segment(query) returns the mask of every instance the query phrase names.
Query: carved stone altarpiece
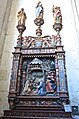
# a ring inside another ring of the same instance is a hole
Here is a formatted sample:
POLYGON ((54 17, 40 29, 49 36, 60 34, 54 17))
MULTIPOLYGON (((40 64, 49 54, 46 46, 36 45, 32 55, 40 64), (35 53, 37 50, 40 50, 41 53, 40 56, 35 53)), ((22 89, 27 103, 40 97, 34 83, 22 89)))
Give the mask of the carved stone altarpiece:
MULTIPOLYGON (((18 117, 22 119, 23 117, 26 118, 30 118, 35 117, 35 118, 39 117, 39 119, 40 119, 48 117, 54 118, 52 117, 70 118, 72 113, 68 112, 66 113, 63 106, 69 104, 69 99, 67 85, 67 80, 65 62, 65 52, 62 45, 61 40, 60 34, 59 33, 62 28, 62 17, 60 7, 55 7, 55 9, 53 5, 53 9, 54 23, 53 27, 56 31, 57 33, 56 37, 55 35, 49 36, 49 35, 41 37, 42 33, 41 27, 44 23, 43 14, 44 16, 44 10, 40 1, 36 7, 36 18, 33 22, 39 27, 36 31, 36 33, 37 37, 31 36, 22 36, 23 33, 26 28, 25 25, 25 21, 22 21, 20 18, 21 22, 18 22, 17 28, 19 32, 19 35, 17 40, 17 44, 13 53, 13 57, 12 68, 10 84, 9 93, 8 97, 9 105, 10 110, 5 110, 4 113, 4 117, 9 118, 7 117, 12 117, 11 119, 15 118, 13 117, 19 118, 18 117)), ((23 8, 23 12, 23 16, 19 17, 24 19, 23 20, 26 20, 26 15, 23 8)))

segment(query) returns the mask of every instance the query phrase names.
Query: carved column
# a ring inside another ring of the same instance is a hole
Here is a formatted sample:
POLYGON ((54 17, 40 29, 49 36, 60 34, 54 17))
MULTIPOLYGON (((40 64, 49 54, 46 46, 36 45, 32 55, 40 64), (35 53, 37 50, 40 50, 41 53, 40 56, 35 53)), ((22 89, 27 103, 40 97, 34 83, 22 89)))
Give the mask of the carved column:
POLYGON ((13 53, 14 56, 13 57, 12 72, 11 73, 10 85, 8 98, 9 104, 10 109, 16 108, 15 107, 16 98, 17 90, 17 82, 18 74, 18 70, 19 64, 20 54, 16 53, 13 53))
POLYGON ((22 63, 21 59, 21 55, 22 41, 22 35, 26 28, 25 24, 26 16, 26 15, 23 8, 18 12, 17 18, 18 16, 18 23, 17 27, 19 34, 17 41, 17 44, 15 48, 15 52, 13 52, 13 59, 12 70, 11 75, 10 86, 8 98, 9 104, 10 109, 14 109, 15 108, 17 95, 19 94, 20 88, 21 73, 21 63, 22 63))
POLYGON ((66 73, 65 64, 65 53, 63 49, 63 46, 57 46, 57 52, 56 50, 57 58, 57 67, 58 75, 60 84, 59 88, 60 86, 59 90, 60 92, 64 92, 67 91, 66 77, 66 73))
POLYGON ((59 74, 58 70, 59 72, 58 68, 58 64, 57 55, 55 57, 55 64, 56 72, 56 76, 57 88, 57 94, 60 90, 60 85, 59 82, 60 84, 59 79, 59 74))
POLYGON ((21 88, 20 87, 21 83, 20 85, 21 81, 21 77, 22 67, 22 57, 20 57, 19 60, 18 72, 17 77, 17 95, 21 94, 20 93, 21 88))
POLYGON ((56 66, 56 71, 57 85, 57 92, 59 93, 60 97, 68 97, 67 84, 66 70, 65 65, 65 51, 63 50, 63 46, 57 46, 56 49, 56 60, 55 58, 56 66))

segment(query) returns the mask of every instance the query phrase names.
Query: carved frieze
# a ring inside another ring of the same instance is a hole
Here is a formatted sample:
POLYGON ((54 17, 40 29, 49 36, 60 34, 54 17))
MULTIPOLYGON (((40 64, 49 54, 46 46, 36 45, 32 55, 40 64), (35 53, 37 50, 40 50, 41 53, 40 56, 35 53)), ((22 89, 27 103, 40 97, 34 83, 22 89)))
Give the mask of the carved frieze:
POLYGON ((26 36, 22 38, 22 47, 27 48, 42 48, 51 47, 55 47, 55 43, 53 42, 57 41, 53 38, 55 37, 48 36, 42 37, 41 38, 28 36, 29 37, 26 36))
POLYGON ((27 49, 23 50, 25 49, 21 50, 22 52, 22 54, 43 54, 47 53, 48 54, 55 53, 55 49, 49 48, 51 49, 42 49, 38 48, 40 49, 37 48, 35 49, 27 49))

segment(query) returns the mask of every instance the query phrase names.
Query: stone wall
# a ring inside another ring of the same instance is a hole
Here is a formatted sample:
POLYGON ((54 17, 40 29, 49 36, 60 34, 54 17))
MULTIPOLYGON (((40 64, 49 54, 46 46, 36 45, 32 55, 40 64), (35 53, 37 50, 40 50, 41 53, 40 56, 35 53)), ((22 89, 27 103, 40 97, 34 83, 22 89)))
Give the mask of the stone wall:
POLYGON ((69 61, 68 66, 68 71, 70 86, 69 87, 70 95, 71 105, 74 106, 78 106, 78 112, 79 110, 79 85, 78 87, 79 81, 79 72, 78 74, 79 70, 79 0, 71 0, 71 4, 72 10, 71 8, 73 15, 72 13, 73 22, 72 26, 73 24, 73 34, 72 32, 73 36, 72 34, 74 41, 74 46, 71 51, 70 49, 70 52, 72 53, 69 53, 70 57, 68 63, 69 61), (73 58, 72 60, 70 59, 73 58))
POLYGON ((11 1, 9 0, 2 0, 4 1, 0 1, 0 63, 1 65, 1 60, 4 47, 5 41, 5 35, 6 33, 8 20, 11 7, 11 1))
POLYGON ((5 40, 5 36, 7 28, 8 20, 11 6, 10 1, 11 0, 2 0, 4 1, 0 1, 0 116, 2 113, 3 108, 4 110, 4 104, 6 109, 7 103, 6 104, 7 98, 7 86, 8 88, 7 84, 8 84, 6 79, 7 73, 7 69, 3 66, 1 65, 1 61, 4 48, 5 40))
POLYGON ((8 109, 8 97, 7 99, 9 89, 10 73, 11 75, 10 71, 11 72, 12 59, 13 55, 12 57, 12 52, 14 49, 15 43, 16 45, 16 41, 17 37, 16 39, 15 36, 17 33, 16 26, 15 28, 16 24, 16 18, 17 8, 18 0, 2 0, 2 1, 0 0, 0 12, 1 10, 0 15, 0 34, 1 32, 0 41, 0 117, 3 113, 2 109, 3 110, 8 109))

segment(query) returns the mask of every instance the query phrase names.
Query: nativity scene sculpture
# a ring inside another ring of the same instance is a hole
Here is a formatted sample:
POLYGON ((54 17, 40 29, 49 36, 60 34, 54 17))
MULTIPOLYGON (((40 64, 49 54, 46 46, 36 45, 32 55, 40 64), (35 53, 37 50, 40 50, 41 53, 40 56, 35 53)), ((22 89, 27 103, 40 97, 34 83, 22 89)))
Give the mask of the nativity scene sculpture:
POLYGON ((11 74, 10 85, 8 98, 9 106, 9 110, 5 111, 4 110, 4 115, 5 119, 10 118, 10 119, 19 118, 23 119, 24 118, 29 118, 33 117, 41 119, 56 117, 59 118, 71 118, 71 112, 66 113, 64 109, 64 105, 70 104, 69 102, 69 98, 67 86, 67 80, 65 62, 65 53, 61 40, 60 32, 62 28, 62 16, 61 12, 60 7, 54 7, 53 5, 53 15, 54 21, 53 26, 54 30, 58 33, 56 35, 48 36, 50 35, 42 36, 41 37, 42 33, 41 27, 44 23, 44 9, 40 0, 35 8, 36 12, 36 17, 34 21, 35 25, 37 26, 36 33, 37 36, 23 36, 23 33, 26 29, 25 22, 27 18, 23 8, 19 11, 17 16, 18 18, 18 22, 17 27, 19 34, 18 38, 17 39, 17 44, 13 53, 12 71, 11 74))
MULTIPOLYGON (((46 60, 48 59, 45 58, 41 60, 37 58, 34 58, 30 63, 26 65, 26 63, 24 62, 27 68, 27 71, 25 67, 25 70, 26 74, 28 74, 28 77, 27 75, 26 80, 23 85, 24 86, 22 91, 22 95, 53 95, 54 91, 55 93, 56 87, 55 67, 54 61, 49 60, 51 59, 46 60), (53 63, 53 64, 52 66, 52 61, 53 63)), ((25 66, 23 65, 24 66, 23 68, 23 70, 25 66)))

